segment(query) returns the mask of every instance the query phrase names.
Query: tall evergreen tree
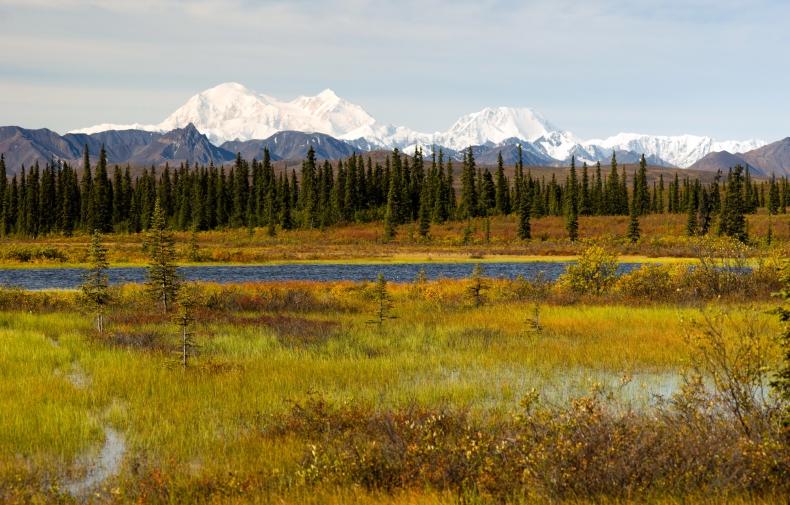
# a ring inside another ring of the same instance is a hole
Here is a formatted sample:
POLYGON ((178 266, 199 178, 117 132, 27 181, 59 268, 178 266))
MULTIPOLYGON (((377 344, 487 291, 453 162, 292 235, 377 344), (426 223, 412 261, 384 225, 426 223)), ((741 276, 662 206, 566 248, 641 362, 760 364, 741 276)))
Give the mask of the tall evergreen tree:
POLYGON ((440 224, 445 222, 449 219, 450 201, 449 203, 450 191, 448 185, 449 181, 445 177, 443 158, 443 150, 440 149, 437 163, 436 186, 436 194, 432 218, 434 222, 440 224))
POLYGON ((639 168, 633 183, 634 188, 633 193, 633 199, 636 200, 637 212, 641 215, 646 215, 650 213, 650 197, 648 188, 646 171, 647 163, 643 153, 639 163, 639 168))
POLYGON ((510 214, 510 206, 509 183, 504 173, 504 166, 501 149, 498 154, 498 163, 496 175, 496 210, 497 214, 504 215, 510 214))
POLYGON ((636 243, 639 239, 641 235, 640 227, 639 222, 639 213, 636 205, 633 199, 630 206, 629 223, 626 236, 632 244, 636 243))
POLYGON ((479 211, 477 186, 476 181, 476 167, 472 147, 470 146, 464 156, 461 178, 461 200, 459 204, 459 218, 477 217, 479 211))
POLYGON ((517 162, 515 168, 513 190, 511 201, 511 209, 520 212, 521 206, 521 200, 523 195, 522 191, 524 186, 523 182, 524 178, 523 169, 523 152, 521 144, 518 144, 517 148, 518 156, 517 162))
POLYGON ((565 225, 567 231, 571 242, 575 242, 578 237, 578 188, 577 177, 575 169, 575 157, 572 156, 568 180, 566 186, 564 211, 566 220, 565 225))
POLYGON ((40 175, 40 168, 37 161, 34 166, 28 172, 26 197, 25 218, 25 235, 35 238, 39 232, 39 227, 40 209, 39 205, 40 187, 39 179, 40 175))
POLYGON ((106 256, 107 252, 107 248, 101 243, 101 235, 98 229, 93 231, 88 258, 89 268, 87 272, 80 276, 86 280, 80 286, 81 293, 91 310, 96 316, 97 328, 100 335, 103 335, 104 325, 104 316, 107 306, 111 300, 111 293, 109 287, 109 279, 107 273, 109 266, 106 256))
MULTIPOLYGON (((0 153, 0 219, 4 216, 7 211, 5 207, 6 194, 8 186, 8 181, 5 161, 4 157, 4 153, 0 153)), ((4 234, 1 225, 0 227, 0 234, 4 234)))
POLYGON ((386 243, 396 236, 396 227, 398 220, 397 200, 400 193, 396 178, 391 176, 390 181, 390 188, 387 201, 384 224, 384 229, 383 238, 386 243))
POLYGON ((519 202, 519 216, 517 235, 520 240, 527 240, 531 238, 531 229, 530 218, 532 203, 529 197, 528 183, 522 179, 522 186, 521 198, 519 202))
POLYGON ((584 161, 582 169, 582 176, 579 190, 578 199, 579 214, 583 216, 588 216, 593 214, 590 198, 589 178, 587 165, 584 161))
POLYGON ((102 145, 98 162, 89 198, 93 209, 89 230, 96 229, 103 233, 112 232, 112 191, 107 170, 107 159, 105 147, 102 145))
POLYGON ((430 190, 427 184, 424 184, 422 190, 420 197, 420 205, 418 215, 418 224, 419 226, 418 231, 421 237, 426 237, 430 230, 430 190))
POLYGON ((620 213, 620 184, 618 171, 618 167, 616 159, 616 153, 612 153, 611 170, 604 189, 603 190, 603 202, 601 214, 604 215, 616 215, 620 213))
POLYGON ((769 196, 768 201, 766 206, 767 210, 770 215, 774 215, 778 213, 780 202, 780 195, 779 186, 776 182, 775 175, 773 173, 769 182, 769 196))
POLYGON ((730 169, 728 176, 724 199, 719 221, 719 233, 736 239, 744 243, 748 242, 748 233, 746 228, 744 195, 745 193, 744 186, 745 182, 743 174, 743 167, 737 164, 734 169, 730 169))
POLYGON ((146 238, 146 246, 149 257, 149 265, 145 276, 146 280, 145 285, 146 291, 153 300, 162 303, 163 312, 167 313, 169 307, 175 299, 181 283, 181 277, 175 263, 175 245, 173 233, 167 227, 163 210, 159 199, 157 197, 150 225, 146 238))
POLYGON ((281 176, 282 180, 280 196, 280 214, 279 219, 282 230, 289 230, 293 228, 292 205, 290 190, 287 171, 285 171, 281 176))
POLYGON ((710 198, 707 191, 703 188, 701 194, 698 215, 698 233, 703 236, 708 234, 710 228, 711 218, 711 207, 710 198))
POLYGON ((83 172, 81 190, 81 205, 80 222, 87 230, 92 230, 93 218, 93 206, 90 197, 92 190, 93 177, 92 177, 88 146, 86 142, 84 146, 83 165, 83 172))
POLYGON ((237 157, 233 170, 234 175, 233 192, 233 213, 230 220, 231 227, 235 228, 239 228, 247 225, 248 221, 249 175, 249 166, 245 159, 243 160, 240 153, 237 153, 237 157))

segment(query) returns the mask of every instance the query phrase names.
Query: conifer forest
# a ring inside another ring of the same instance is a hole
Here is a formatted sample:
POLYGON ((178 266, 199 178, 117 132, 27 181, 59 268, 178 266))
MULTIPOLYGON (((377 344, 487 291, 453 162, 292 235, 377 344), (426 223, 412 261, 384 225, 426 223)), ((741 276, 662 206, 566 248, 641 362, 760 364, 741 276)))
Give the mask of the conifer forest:
POLYGON ((416 223, 421 236, 427 235, 431 225, 484 217, 515 215, 520 220, 519 239, 530 238, 529 221, 546 216, 562 216, 570 226, 580 216, 642 216, 665 213, 690 215, 686 231, 692 235, 707 235, 716 216, 717 233, 746 240, 741 217, 764 208, 769 215, 784 214, 790 201, 790 185, 787 177, 753 181, 748 167, 737 166, 706 184, 675 173, 674 179, 648 182, 644 157, 632 174, 619 167, 614 154, 609 167, 571 164, 565 180, 535 176, 518 160, 512 178, 506 177, 501 155, 496 169, 477 167, 471 147, 459 163, 444 157, 441 148, 426 159, 419 148, 409 157, 394 149, 381 164, 362 154, 334 162, 316 160, 311 146, 299 171, 286 169, 276 174, 265 148, 262 160, 244 160, 239 153, 232 166, 190 166, 188 161, 177 167, 144 168, 140 176, 131 177, 130 167, 108 166, 103 148, 95 167, 91 167, 87 144, 81 176, 68 164, 53 159, 44 166, 21 167, 20 175, 7 178, 4 159, 0 159, 0 235, 32 238, 54 234, 70 236, 76 231, 111 233, 139 233, 149 228, 156 199, 160 200, 167 225, 178 231, 201 231, 244 228, 321 229, 338 224, 382 221, 384 237, 392 237, 398 225, 416 223))

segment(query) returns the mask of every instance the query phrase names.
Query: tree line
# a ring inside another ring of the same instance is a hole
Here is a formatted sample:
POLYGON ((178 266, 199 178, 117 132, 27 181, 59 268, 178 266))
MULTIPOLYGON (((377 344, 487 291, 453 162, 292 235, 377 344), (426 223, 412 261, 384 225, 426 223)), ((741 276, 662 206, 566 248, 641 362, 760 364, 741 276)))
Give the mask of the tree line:
MULTIPOLYGON (((723 181, 720 173, 708 184, 677 175, 665 183, 663 174, 649 186, 644 155, 630 178, 625 166, 619 167, 614 153, 608 174, 604 173, 600 162, 589 168, 585 162, 579 171, 573 158, 565 180, 535 176, 524 166, 520 145, 512 181, 505 174, 501 152, 494 172, 476 165, 472 149, 465 150, 460 168, 460 191, 456 193, 454 160, 446 159, 441 149, 425 161, 420 147, 409 157, 394 149, 381 164, 356 153, 345 161, 319 163, 311 146, 298 176, 295 168, 276 174, 267 148, 261 160, 246 161, 239 153, 232 166, 192 166, 187 162, 171 168, 168 163, 158 174, 154 165, 132 180, 130 167, 115 166, 111 176, 103 146, 96 166, 92 168, 86 144, 81 178, 70 164, 53 159, 42 168, 37 163, 8 179, 4 159, 0 154, 0 235, 34 237, 50 234, 71 235, 75 230, 136 233, 149 229, 158 198, 167 227, 180 230, 204 230, 265 227, 274 235, 278 229, 321 228, 343 222, 384 221, 384 238, 394 237, 398 224, 415 223, 420 234, 426 236, 432 224, 512 213, 519 217, 519 239, 531 238, 529 220, 548 215, 565 217, 570 238, 574 241, 578 231, 578 216, 646 215, 653 213, 689 213, 687 232, 695 234, 707 233, 713 215, 729 216, 736 205, 736 214, 752 213, 765 206, 770 214, 785 213, 790 199, 790 184, 785 176, 758 183, 751 178, 748 167, 734 167, 723 181), (738 199, 725 208, 728 188, 738 187, 738 199)), ((720 218, 718 232, 738 235, 726 221, 720 218)))

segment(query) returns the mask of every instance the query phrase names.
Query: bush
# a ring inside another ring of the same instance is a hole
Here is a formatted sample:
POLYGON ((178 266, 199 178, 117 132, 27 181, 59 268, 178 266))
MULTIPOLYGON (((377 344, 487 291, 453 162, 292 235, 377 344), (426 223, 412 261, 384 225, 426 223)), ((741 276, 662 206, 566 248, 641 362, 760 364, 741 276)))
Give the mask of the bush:
POLYGON ((59 249, 55 247, 47 246, 42 247, 38 246, 22 246, 20 247, 11 247, 5 254, 5 259, 24 263, 34 261, 48 260, 52 261, 56 260, 62 262, 67 260, 65 254, 59 249))
POLYGON ((641 267, 619 277, 615 285, 614 289, 625 297, 649 302, 672 301, 682 283, 683 277, 689 273, 689 266, 684 264, 677 265, 667 264, 660 265, 654 264, 645 264, 641 267))
POLYGON ((560 277, 559 282, 568 287, 577 295, 591 294, 600 295, 607 291, 617 278, 618 258, 616 253, 608 253, 600 246, 591 246, 578 257, 577 263, 568 265, 565 274, 560 277))

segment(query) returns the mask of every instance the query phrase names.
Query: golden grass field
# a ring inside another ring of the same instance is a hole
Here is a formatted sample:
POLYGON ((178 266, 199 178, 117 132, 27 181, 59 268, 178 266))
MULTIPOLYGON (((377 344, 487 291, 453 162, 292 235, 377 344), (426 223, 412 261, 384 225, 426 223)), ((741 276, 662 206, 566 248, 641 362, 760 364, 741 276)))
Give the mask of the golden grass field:
MULTIPOLYGON (((421 503, 496 502, 502 499, 468 487, 465 495, 452 490, 404 486, 392 490, 309 481, 304 465, 313 443, 296 434, 268 435, 269 426, 299 403, 316 396, 332 404, 383 412, 419 408, 460 410, 481 422, 494 422, 520 411, 519 401, 535 388, 549 404, 563 408, 598 387, 611 392, 615 401, 639 412, 650 408, 657 393, 667 398, 681 388, 680 372, 688 367, 693 350, 686 337, 702 319, 701 307, 730 310, 735 320, 754 313, 760 335, 776 335, 780 323, 766 311, 777 304, 763 289, 755 295, 677 300, 674 287, 664 300, 635 300, 632 285, 620 280, 605 297, 570 295, 561 283, 545 286, 539 305, 540 331, 530 329, 536 299, 509 280, 487 280, 484 306, 476 308, 463 296, 469 281, 439 280, 390 285, 394 317, 380 328, 369 323, 375 304, 371 283, 281 283, 199 286, 201 306, 192 329, 197 346, 185 371, 175 361, 180 329, 147 300, 139 286, 125 285, 108 317, 107 336, 96 335, 90 315, 80 311, 75 292, 28 293, 4 290, 0 303, 0 470, 1 497, 10 502, 68 502, 76 499, 64 491, 87 474, 90 462, 99 455, 110 428, 126 443, 118 470, 80 498, 102 503, 282 502, 297 503, 421 503)), ((739 492, 726 496, 733 501, 754 502, 776 497, 769 488, 753 496, 739 492)), ((629 502, 626 496, 605 493, 592 496, 595 501, 629 502)), ((768 362, 777 364, 779 356, 776 346, 766 348, 768 362)), ((679 496, 657 494, 655 500, 675 503, 679 496)), ((526 494, 516 502, 548 499, 526 494)), ((577 502, 591 498, 580 495, 560 501, 577 502)), ((685 496, 701 497, 702 487, 685 496)))
MULTIPOLYGON (((465 245, 463 241, 466 222, 452 222, 442 225, 432 225, 428 239, 420 238, 414 225, 399 226, 397 236, 390 243, 382 243, 382 223, 340 225, 321 230, 278 231, 276 237, 269 237, 265 229, 258 228, 197 233, 194 239, 197 249, 189 252, 190 233, 175 233, 183 264, 263 264, 297 262, 377 262, 565 260, 578 254, 591 244, 599 244, 619 253, 625 261, 629 258, 643 260, 693 257, 688 238, 684 236, 686 216, 674 214, 652 214, 640 219, 642 238, 634 245, 625 238, 628 216, 607 216, 579 217, 580 240, 573 244, 567 239, 563 218, 550 216, 532 220, 532 240, 520 241, 516 239, 517 219, 513 216, 500 216, 491 218, 489 239, 487 243, 480 218, 472 222, 473 240, 465 245)), ((0 254, 4 267, 52 267, 85 265, 91 236, 78 232, 74 237, 50 236, 33 239, 11 238, 0 240, 0 254)), ((790 236, 790 216, 770 216, 772 235, 770 245, 766 240, 769 216, 763 213, 747 216, 750 236, 756 251, 785 253, 790 236)), ((143 235, 112 234, 103 237, 109 247, 108 259, 115 266, 145 265, 147 260, 142 248, 143 235)))

